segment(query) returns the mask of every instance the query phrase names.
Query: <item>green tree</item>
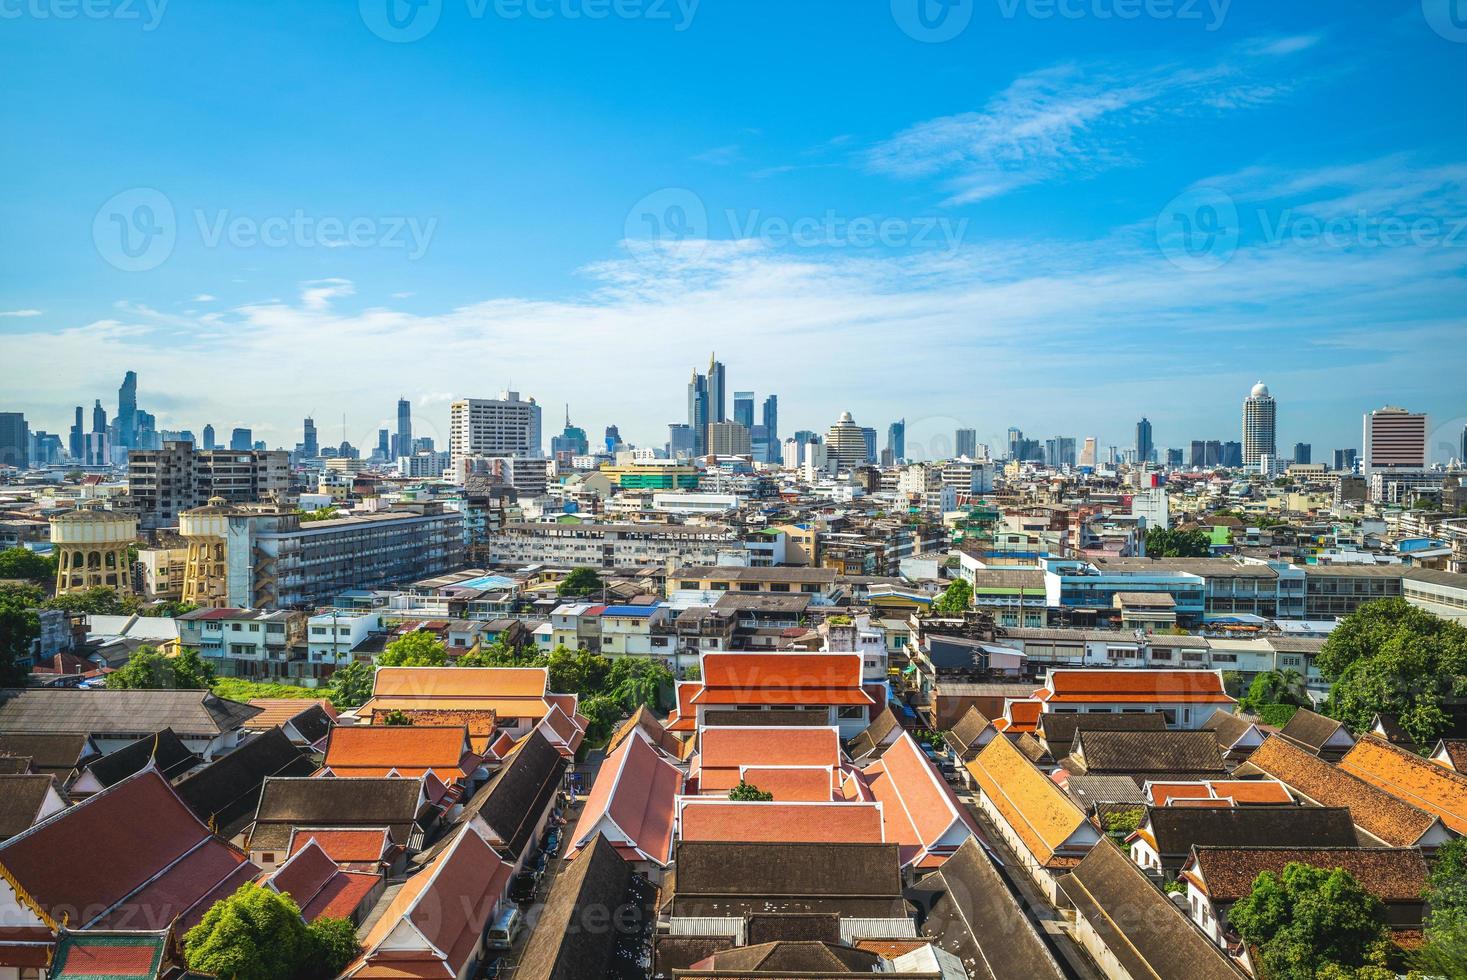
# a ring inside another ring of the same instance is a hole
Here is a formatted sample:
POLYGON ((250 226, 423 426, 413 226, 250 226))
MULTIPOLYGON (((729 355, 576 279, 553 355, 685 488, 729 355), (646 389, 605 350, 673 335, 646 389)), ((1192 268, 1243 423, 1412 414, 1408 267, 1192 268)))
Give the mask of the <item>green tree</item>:
POLYGON ((44 607, 50 609, 62 609, 70 612, 94 615, 129 615, 138 610, 142 604, 135 595, 120 595, 116 589, 108 586, 98 586, 79 592, 62 593, 45 601, 44 607))
POLYGON ((619 657, 612 661, 607 679, 611 694, 629 711, 635 711, 637 707, 644 705, 656 709, 662 707, 664 702, 662 691, 671 689, 674 679, 670 670, 659 660, 653 658, 633 657, 619 657))
POLYGON ((1118 842, 1122 842, 1140 826, 1146 814, 1144 807, 1126 810, 1106 812, 1102 820, 1106 832, 1118 842))
POLYGON ((586 650, 572 651, 560 644, 547 658, 546 665, 549 670, 548 684, 550 690, 557 693, 575 693, 584 697, 605 693, 612 664, 611 659, 586 650))
POLYGON ((958 578, 953 580, 935 600, 932 607, 934 612, 942 614, 962 614, 970 608, 972 596, 972 587, 965 579, 958 578))
POLYGON ((165 600, 160 602, 147 605, 140 609, 140 614, 147 617, 164 618, 177 618, 197 610, 199 606, 197 604, 180 600, 165 600))
POLYGON ((1425 944, 1411 959, 1411 965, 1426 976, 1467 977, 1467 838, 1456 838, 1438 848, 1433 860, 1426 897, 1430 910, 1425 926, 1425 944))
POLYGON ((336 669, 331 678, 329 697, 334 707, 344 709, 359 707, 371 697, 373 689, 374 671, 371 666, 357 661, 353 661, 336 669))
POLYGON ((0 585, 0 687, 15 687, 24 685, 29 670, 20 663, 31 659, 33 644, 40 634, 40 622, 38 610, 44 598, 43 593, 32 585, 0 585))
POLYGON ((229 896, 215 903, 200 922, 184 935, 184 950, 189 969, 226 980, 279 980, 301 976, 313 952, 306 928, 297 905, 290 897, 253 883, 246 883, 229 896))
POLYGON ((394 709, 386 713, 382 721, 382 725, 398 727, 409 727, 413 725, 412 719, 403 711, 394 709))
POLYGON ((605 586, 604 582, 595 569, 588 567, 579 567, 572 570, 557 587, 557 594, 561 597, 581 597, 599 593, 605 586))
POLYGON ((16 547, 0 551, 0 579, 12 579, 30 582, 46 589, 56 582, 56 562, 54 557, 44 556, 23 547, 16 547))
POLYGON ((1290 861, 1280 874, 1265 871, 1257 877, 1249 894, 1235 904, 1228 913, 1229 922, 1243 940, 1259 950, 1259 975, 1264 980, 1316 980, 1328 965, 1349 970, 1380 964, 1381 951, 1388 943, 1383 904, 1343 869, 1328 870, 1290 861))
POLYGON ((1207 533, 1197 528, 1184 530, 1153 527, 1147 530, 1145 541, 1146 556, 1155 558, 1168 557, 1206 557, 1210 554, 1211 540, 1207 533))
POLYGON ((774 801, 773 793, 760 790, 755 786, 746 782, 741 779, 729 792, 728 799, 732 801, 761 802, 774 801))
POLYGON ((349 919, 321 917, 307 925, 307 954, 304 973, 307 980, 322 980, 337 977, 359 952, 361 947, 357 940, 355 927, 349 919))
POLYGON ((334 519, 338 516, 337 508, 333 506, 326 506, 307 512, 301 512, 298 519, 303 523, 307 523, 320 521, 334 519))
POLYGON ((425 630, 416 630, 402 636, 388 644, 377 661, 381 667, 440 667, 446 665, 447 653, 445 645, 433 634, 425 630))
POLYGON ((204 661, 196 650, 185 648, 176 656, 170 657, 153 647, 144 645, 138 648, 123 667, 107 676, 108 689, 208 689, 214 681, 213 667, 204 661))
POLYGON ((613 697, 603 694, 598 694, 590 697, 582 698, 579 703, 579 711, 587 720, 587 738, 594 743, 604 742, 609 737, 617 721, 621 719, 624 713, 622 705, 613 697))
POLYGON ((1304 676, 1298 671, 1293 669, 1264 671, 1254 678, 1245 697, 1240 700, 1240 707, 1249 712, 1256 712, 1266 705, 1291 705, 1299 707, 1311 707, 1311 700, 1306 692, 1304 676))
POLYGON ((1335 627, 1315 660, 1321 671, 1333 684, 1325 712, 1355 731, 1365 730, 1377 712, 1398 715, 1402 727, 1418 745, 1431 745, 1450 724, 1443 703, 1467 697, 1467 627, 1435 616, 1396 597, 1365 603, 1335 627))

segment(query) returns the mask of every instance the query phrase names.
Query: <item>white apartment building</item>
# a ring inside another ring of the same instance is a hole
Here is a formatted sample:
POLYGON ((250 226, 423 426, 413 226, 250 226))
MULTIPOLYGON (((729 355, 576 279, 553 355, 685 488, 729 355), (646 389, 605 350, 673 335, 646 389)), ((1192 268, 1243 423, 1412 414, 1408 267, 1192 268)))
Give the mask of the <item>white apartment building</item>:
POLYGON ((682 565, 715 565, 721 551, 741 548, 739 537, 733 529, 719 526, 692 526, 661 524, 573 524, 511 522, 488 537, 486 544, 489 561, 498 564, 545 564, 611 568, 664 563, 671 559, 682 565))
POLYGON ((539 457, 543 455, 541 432, 541 408, 533 398, 521 399, 519 391, 505 391, 496 399, 461 399, 451 403, 450 452, 454 460, 469 456, 539 457))
POLYGON ((1428 416, 1423 413, 1414 413, 1395 406, 1387 406, 1364 415, 1363 434, 1362 471, 1366 476, 1379 472, 1423 471, 1428 465, 1428 416))
POLYGON ((365 640, 371 634, 382 630, 381 614, 377 612, 359 613, 340 610, 311 616, 308 622, 307 635, 308 660, 314 665, 343 665, 351 661, 350 651, 365 640))

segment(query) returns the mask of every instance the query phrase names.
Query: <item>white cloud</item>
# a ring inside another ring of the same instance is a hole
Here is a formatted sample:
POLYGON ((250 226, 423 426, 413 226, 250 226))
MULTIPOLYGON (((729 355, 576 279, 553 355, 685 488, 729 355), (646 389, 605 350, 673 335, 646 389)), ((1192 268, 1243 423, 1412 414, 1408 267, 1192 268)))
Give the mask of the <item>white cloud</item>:
POLYGON ((200 293, 193 298, 192 302, 199 303, 204 303, 216 301, 216 296, 206 293, 200 293))
POLYGON ((29 318, 42 315, 42 311, 38 309, 20 309, 11 311, 0 311, 0 317, 11 318, 29 318))

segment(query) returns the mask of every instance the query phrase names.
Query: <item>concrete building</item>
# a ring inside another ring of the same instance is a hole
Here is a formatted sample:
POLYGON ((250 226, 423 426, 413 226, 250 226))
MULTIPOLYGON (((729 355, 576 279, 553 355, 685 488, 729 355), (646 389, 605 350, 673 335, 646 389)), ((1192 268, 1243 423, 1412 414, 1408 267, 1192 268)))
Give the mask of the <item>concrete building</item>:
POLYGON ((450 411, 450 451, 454 460, 471 456, 500 457, 539 457, 543 455, 541 433, 541 408, 533 398, 521 399, 519 391, 505 391, 496 399, 461 399, 452 403, 450 411))
POLYGON ((829 428, 826 442, 827 458, 837 464, 840 469, 851 470, 867 462, 867 445, 861 427, 855 423, 850 411, 842 413, 836 422, 829 428))
POLYGON ((29 444, 30 440, 28 424, 23 414, 14 412, 0 412, 0 466, 7 466, 22 470, 29 467, 29 444))
POLYGON ((490 562, 515 565, 544 564, 613 568, 665 563, 669 560, 691 564, 714 564, 722 552, 743 550, 737 532, 730 528, 688 525, 654 524, 575 524, 511 522, 487 538, 486 549, 490 562))
POLYGON ((707 428, 707 453, 720 456, 737 455, 749 455, 752 451, 750 430, 738 422, 711 422, 707 428))
POLYGON ((1252 389, 1243 406, 1243 433, 1241 465, 1245 467, 1257 467, 1262 456, 1276 456, 1276 402, 1263 382, 1259 381, 1252 389))
POLYGON ((230 504, 261 502, 285 493, 290 483, 289 454, 284 451, 224 450, 199 450, 186 441, 166 442, 161 449, 133 449, 128 456, 128 494, 139 512, 141 528, 150 529, 176 526, 182 511, 199 507, 216 497, 230 504))
POLYGON ((305 676, 300 668, 306 617, 302 613, 283 610, 267 611, 255 609, 215 608, 198 610, 178 617, 179 639, 183 646, 198 650, 201 656, 212 665, 219 676, 266 680, 297 679, 305 676))
POLYGON ((125 594, 133 593, 132 576, 128 559, 129 549, 137 540, 138 523, 135 517, 120 512, 96 509, 77 509, 55 516, 50 520, 52 549, 58 561, 56 589, 58 593, 82 591, 96 587, 109 587, 125 594))
POLYGON ((1363 422, 1362 472, 1369 477, 1379 472, 1389 473, 1416 472, 1425 470, 1429 463, 1428 434, 1428 416, 1423 413, 1413 413, 1398 407, 1389 406, 1365 414, 1363 422))

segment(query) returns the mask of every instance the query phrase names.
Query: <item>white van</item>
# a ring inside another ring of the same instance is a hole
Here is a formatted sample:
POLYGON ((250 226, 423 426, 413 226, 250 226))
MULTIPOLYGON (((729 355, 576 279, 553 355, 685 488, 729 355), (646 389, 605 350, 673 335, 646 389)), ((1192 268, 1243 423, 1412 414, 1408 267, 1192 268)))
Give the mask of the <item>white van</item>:
POLYGON ((496 917, 488 932, 486 944, 488 948, 496 950, 507 950, 511 948, 523 925, 522 919, 518 908, 511 906, 496 917))

